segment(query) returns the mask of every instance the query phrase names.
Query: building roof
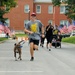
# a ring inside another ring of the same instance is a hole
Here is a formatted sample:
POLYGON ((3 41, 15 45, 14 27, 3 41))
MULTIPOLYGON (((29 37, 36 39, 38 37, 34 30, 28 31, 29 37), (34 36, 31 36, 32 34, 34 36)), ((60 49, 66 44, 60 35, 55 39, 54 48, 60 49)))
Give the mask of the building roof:
POLYGON ((47 3, 48 2, 52 2, 52 0, 34 0, 34 2, 41 2, 39 3, 43 2, 47 3))

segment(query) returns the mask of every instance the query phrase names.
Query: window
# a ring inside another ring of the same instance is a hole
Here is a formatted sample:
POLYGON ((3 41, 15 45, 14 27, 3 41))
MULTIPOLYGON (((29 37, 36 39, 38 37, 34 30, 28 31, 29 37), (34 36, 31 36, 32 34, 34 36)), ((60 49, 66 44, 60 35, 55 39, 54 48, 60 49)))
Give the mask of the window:
POLYGON ((65 13, 66 13, 70 12, 68 10, 68 6, 65 6, 65 13))
POLYGON ((52 24, 53 23, 52 20, 50 20, 47 22, 52 24))
POLYGON ((53 13, 53 6, 50 5, 48 8, 48 13, 53 13))
POLYGON ((61 20, 60 23, 60 25, 66 25, 68 28, 68 21, 66 20, 61 20))
POLYGON ((60 0, 61 3, 63 0, 60 0))
POLYGON ((7 26, 9 27, 10 25, 10 20, 8 19, 6 20, 5 21, 7 26))
POLYGON ((25 28, 25 24, 30 20, 24 20, 24 26, 25 28))
POLYGON ((38 5, 36 7, 36 13, 41 13, 41 7, 42 6, 38 5))
POLYGON ((65 6, 60 6, 60 13, 63 14, 64 14, 66 9, 65 10, 65 6))
POLYGON ((29 5, 25 5, 24 7, 24 11, 25 13, 29 13, 30 9, 29 11, 29 5))
POLYGON ((48 0, 51 2, 52 2, 52 0, 48 0))
POLYGON ((60 0, 60 2, 64 2, 68 0, 60 0))

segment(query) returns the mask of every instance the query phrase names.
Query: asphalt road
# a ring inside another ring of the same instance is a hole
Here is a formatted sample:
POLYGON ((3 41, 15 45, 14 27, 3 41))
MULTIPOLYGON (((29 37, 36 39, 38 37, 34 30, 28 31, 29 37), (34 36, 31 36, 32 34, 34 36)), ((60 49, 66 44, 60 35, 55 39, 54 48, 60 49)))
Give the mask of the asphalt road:
POLYGON ((39 46, 39 50, 34 52, 35 59, 34 61, 30 61, 30 57, 29 46, 28 42, 25 43, 22 48, 22 61, 19 60, 17 61, 16 62, 13 54, 13 51, 14 43, 17 41, 13 40, 9 40, 5 42, 0 44, 0 75, 75 75, 75 45, 72 44, 68 44, 62 43, 62 47, 60 48, 56 48, 52 47, 51 51, 48 51, 48 48, 47 50, 44 44, 44 48, 43 48, 39 46))

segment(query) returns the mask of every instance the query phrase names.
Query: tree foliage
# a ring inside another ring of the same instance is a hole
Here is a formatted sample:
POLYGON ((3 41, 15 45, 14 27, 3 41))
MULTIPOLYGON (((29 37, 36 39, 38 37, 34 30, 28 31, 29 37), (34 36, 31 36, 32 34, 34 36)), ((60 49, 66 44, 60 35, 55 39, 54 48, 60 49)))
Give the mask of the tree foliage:
POLYGON ((0 0, 0 21, 4 21, 8 18, 3 18, 3 16, 4 14, 9 12, 9 10, 17 5, 17 1, 16 3, 17 0, 0 0))
POLYGON ((52 2, 54 5, 55 6, 60 6, 61 3, 60 0, 52 0, 52 2))
POLYGON ((72 19, 75 20, 75 0, 62 0, 62 3, 61 0, 52 0, 53 5, 56 6, 60 6, 63 2, 65 4, 66 10, 65 14, 67 17, 72 19))

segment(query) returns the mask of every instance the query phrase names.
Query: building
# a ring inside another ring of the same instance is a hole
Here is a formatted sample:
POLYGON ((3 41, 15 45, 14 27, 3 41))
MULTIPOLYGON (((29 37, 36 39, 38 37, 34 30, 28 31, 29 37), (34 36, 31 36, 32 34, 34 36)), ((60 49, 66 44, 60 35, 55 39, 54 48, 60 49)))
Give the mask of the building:
POLYGON ((30 20, 30 14, 33 12, 35 12, 37 16, 37 19, 40 19, 41 21, 44 25, 45 26, 47 26, 50 21, 53 25, 58 25, 63 24, 64 25, 68 25, 68 20, 66 16, 64 15, 65 11, 65 5, 63 4, 59 7, 56 6, 55 8, 52 4, 52 0, 18 0, 18 4, 17 2, 18 5, 14 8, 11 9, 9 13, 5 14, 4 17, 8 17, 8 20, 5 21, 8 23, 8 26, 16 30, 24 30, 25 23, 29 20, 30 20))

